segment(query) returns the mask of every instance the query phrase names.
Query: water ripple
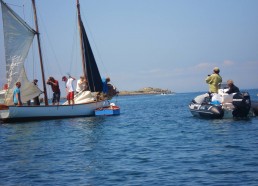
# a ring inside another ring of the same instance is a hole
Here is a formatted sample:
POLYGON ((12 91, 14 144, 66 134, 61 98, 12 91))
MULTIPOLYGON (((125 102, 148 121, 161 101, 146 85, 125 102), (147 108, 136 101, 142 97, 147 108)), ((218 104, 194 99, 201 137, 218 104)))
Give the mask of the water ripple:
POLYGON ((87 117, 44 121, 15 124, 0 124, 0 185, 160 185, 164 186, 171 185, 258 185, 258 162, 258 119, 254 118, 247 120, 204 120, 193 117, 186 106, 196 94, 190 93, 188 94, 178 94, 171 96, 144 96, 122 97, 118 98, 118 103, 121 107, 121 115, 116 117, 87 117))

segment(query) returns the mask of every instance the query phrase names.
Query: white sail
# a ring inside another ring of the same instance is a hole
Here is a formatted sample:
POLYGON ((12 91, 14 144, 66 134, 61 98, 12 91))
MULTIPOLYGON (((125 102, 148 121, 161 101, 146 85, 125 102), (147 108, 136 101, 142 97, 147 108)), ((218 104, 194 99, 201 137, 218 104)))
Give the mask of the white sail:
MULTIPOLYGON (((33 39, 36 32, 32 29, 17 15, 6 5, 4 4, 3 0, 1 0, 4 26, 5 48, 6 50, 7 74, 8 83, 10 88, 7 94, 9 98, 5 101, 6 105, 0 104, 0 120, 8 122, 9 121, 34 120, 43 119, 63 118, 68 117, 91 116, 97 108, 109 106, 109 102, 102 98, 100 94, 102 87, 102 82, 95 82, 100 84, 101 89, 94 90, 98 92, 84 91, 78 94, 75 99, 75 104, 69 105, 65 104, 61 105, 50 105, 26 106, 28 105, 16 106, 12 105, 12 93, 16 82, 20 81, 22 86, 21 90, 22 100, 24 102, 40 94, 40 90, 32 83, 28 82, 24 68, 24 59, 26 58, 33 39)), ((93 54, 91 50, 84 50, 89 53, 93 60, 93 54)), ((89 46, 88 39, 83 41, 87 43, 83 46, 89 46)), ((100 73, 95 71, 90 75, 97 75, 100 73)), ((79 13, 79 5, 77 0, 77 7, 79 13)), ((84 33, 85 37, 86 33, 84 33)))
POLYGON ((13 95, 13 91, 16 85, 17 80, 21 82, 21 98, 23 103, 37 96, 41 93, 40 89, 28 80, 24 67, 24 62, 27 56, 35 35, 35 31, 31 28, 13 11, 1 0, 3 24, 4 38, 5 54, 7 75, 7 79, 9 87, 8 91, 6 95, 5 104, 12 105, 13 103, 12 99, 13 95))

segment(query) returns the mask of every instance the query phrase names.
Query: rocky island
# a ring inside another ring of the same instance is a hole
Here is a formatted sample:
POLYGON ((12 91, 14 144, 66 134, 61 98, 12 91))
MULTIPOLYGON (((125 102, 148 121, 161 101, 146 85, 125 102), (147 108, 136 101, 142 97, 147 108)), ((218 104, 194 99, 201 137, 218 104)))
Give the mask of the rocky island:
POLYGON ((139 90, 135 91, 120 91, 119 94, 120 96, 127 95, 139 95, 154 94, 172 94, 176 92, 171 92, 173 91, 166 89, 162 89, 158 88, 146 87, 148 88, 143 88, 139 90))

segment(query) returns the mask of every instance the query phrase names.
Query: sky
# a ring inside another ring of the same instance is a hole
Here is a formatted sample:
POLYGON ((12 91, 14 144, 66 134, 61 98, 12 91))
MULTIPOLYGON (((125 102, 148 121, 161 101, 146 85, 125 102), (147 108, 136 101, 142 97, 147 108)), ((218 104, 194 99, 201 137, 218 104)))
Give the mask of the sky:
MULTIPOLYGON (((214 67, 219 67, 224 82, 231 78, 241 90, 258 88, 258 0, 252 0, 129 0, 81 0, 81 14, 98 66, 103 77, 110 76, 112 83, 120 90, 136 90, 146 87, 151 87, 167 89, 177 92, 187 92, 208 91, 208 85, 204 82, 207 75, 212 73, 214 67)), ((61 82, 61 77, 69 73, 77 79, 82 74, 80 56, 76 15, 76 0, 36 0, 43 53, 43 57, 46 77, 53 76, 61 82)), ((13 9, 33 27, 31 6, 30 0, 5 0, 13 9)), ((29 70, 28 76, 32 79, 36 78, 40 80, 41 76, 36 55, 37 49, 35 43, 25 65, 29 70)), ((3 65, 4 57, 2 26, 2 20, 0 20, 0 61, 3 65)), ((4 68, 2 64, 0 73, 4 75, 4 68)), ((4 83, 1 78, 0 84, 4 83)))

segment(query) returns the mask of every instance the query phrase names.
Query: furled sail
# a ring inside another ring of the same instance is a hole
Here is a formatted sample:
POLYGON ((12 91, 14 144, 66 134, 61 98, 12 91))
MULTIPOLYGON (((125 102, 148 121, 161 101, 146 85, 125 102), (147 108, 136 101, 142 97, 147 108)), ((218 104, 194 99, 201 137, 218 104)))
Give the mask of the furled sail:
POLYGON ((28 79, 24 67, 24 62, 28 54, 30 48, 33 41, 34 35, 37 33, 29 26, 9 7, 1 0, 0 0, 2 9, 3 28, 4 34, 5 57, 6 61, 6 71, 9 88, 6 95, 5 104, 9 105, 13 105, 13 91, 16 86, 16 82, 21 81, 21 99, 23 103, 37 96, 41 93, 41 90, 31 82, 28 79))
POLYGON ((86 61, 85 60, 86 66, 86 71, 89 87, 90 91, 95 92, 100 92, 103 90, 102 81, 97 65, 91 48, 87 35, 85 29, 81 20, 79 20, 80 22, 80 26, 82 30, 82 36, 84 52, 85 57, 86 61))

